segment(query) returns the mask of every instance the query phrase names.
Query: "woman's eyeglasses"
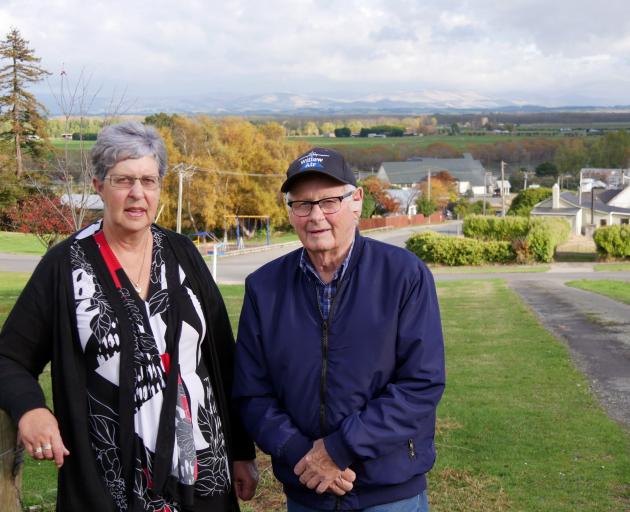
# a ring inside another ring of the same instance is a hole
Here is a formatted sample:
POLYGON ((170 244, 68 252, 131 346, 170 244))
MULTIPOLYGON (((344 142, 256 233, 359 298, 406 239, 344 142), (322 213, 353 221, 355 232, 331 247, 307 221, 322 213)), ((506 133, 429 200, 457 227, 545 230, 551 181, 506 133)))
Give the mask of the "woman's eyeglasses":
POLYGON ((123 175, 112 175, 107 177, 104 179, 109 179, 111 186, 118 189, 132 189, 136 180, 139 181, 143 189, 148 190, 156 190, 160 185, 160 177, 152 175, 138 177, 123 175))

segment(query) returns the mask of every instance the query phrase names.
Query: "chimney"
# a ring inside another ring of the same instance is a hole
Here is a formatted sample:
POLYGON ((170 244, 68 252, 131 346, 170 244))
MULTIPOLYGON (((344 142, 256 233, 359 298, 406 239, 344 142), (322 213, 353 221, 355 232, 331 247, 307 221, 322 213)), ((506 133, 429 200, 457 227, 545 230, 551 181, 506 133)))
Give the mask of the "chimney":
POLYGON ((558 183, 555 183, 552 188, 552 208, 555 209, 559 209, 560 207, 560 202, 559 200, 560 196, 560 192, 558 183))

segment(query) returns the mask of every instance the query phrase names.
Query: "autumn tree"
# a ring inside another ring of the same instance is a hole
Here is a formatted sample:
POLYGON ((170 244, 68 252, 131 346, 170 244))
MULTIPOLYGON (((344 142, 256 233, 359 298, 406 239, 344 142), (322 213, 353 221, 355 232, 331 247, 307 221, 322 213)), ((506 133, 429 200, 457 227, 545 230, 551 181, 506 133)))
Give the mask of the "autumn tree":
POLYGON ((0 44, 0 57, 5 63, 0 69, 0 122, 6 123, 7 129, 0 134, 1 137, 12 141, 15 158, 15 172, 17 176, 21 176, 23 172, 23 163, 22 150, 26 149, 37 155, 41 149, 39 138, 44 135, 45 124, 40 112, 45 112, 45 107, 26 89, 29 85, 40 81, 49 73, 38 65, 41 59, 34 56, 34 50, 28 47, 29 42, 23 38, 17 29, 13 28, 0 44))
MULTIPOLYGON (((233 223, 233 216, 256 215, 269 216, 274 226, 287 225, 287 214, 279 192, 287 167, 308 146, 286 143, 286 129, 278 123, 269 123, 257 126, 240 118, 229 118, 218 120, 205 116, 190 118, 173 115, 172 125, 160 128, 166 144, 171 169, 183 164, 187 170, 184 181, 182 226, 184 231, 221 230, 233 223)), ((159 223, 171 227, 175 227, 178 195, 178 172, 169 172, 164 181, 161 199, 162 205, 159 223)))
POLYGON ((457 187, 455 178, 447 171, 443 170, 431 175, 430 181, 425 177, 423 181, 418 185, 422 195, 417 202, 419 212, 420 210, 420 205, 424 198, 424 205, 428 200, 435 205, 435 207, 443 208, 447 206, 449 202, 455 201, 457 196, 457 187))
POLYGON ((399 209, 399 202, 391 197, 387 191, 387 184, 382 181, 375 176, 371 176, 359 183, 359 184, 374 199, 374 208, 370 215, 376 214, 381 215, 389 213, 396 213, 399 209))
POLYGON ((71 213, 67 207, 62 206, 58 198, 54 197, 43 198, 35 194, 27 197, 8 211, 8 216, 12 229, 24 233, 33 233, 47 249, 56 243, 60 238, 73 232, 74 228, 71 213))

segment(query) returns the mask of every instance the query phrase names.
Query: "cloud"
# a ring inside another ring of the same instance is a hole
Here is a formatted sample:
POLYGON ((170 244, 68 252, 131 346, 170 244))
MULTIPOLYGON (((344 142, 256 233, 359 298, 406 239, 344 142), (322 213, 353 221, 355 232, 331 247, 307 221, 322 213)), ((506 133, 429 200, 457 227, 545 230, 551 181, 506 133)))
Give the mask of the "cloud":
POLYGON ((603 4, 582 0, 512 0, 503 3, 487 0, 449 0, 420 2, 409 0, 359 0, 234 1, 230 2, 185 0, 175 3, 162 0, 80 2, 76 0, 0 0, 0 33, 6 33, 12 25, 19 28, 49 70, 58 74, 62 68, 76 76, 83 68, 93 75, 93 81, 109 88, 127 89, 136 96, 229 93, 244 94, 270 92, 415 93, 429 89, 535 102, 565 102, 586 96, 602 103, 630 104, 628 84, 630 77, 630 7, 626 1, 609 0, 603 4))

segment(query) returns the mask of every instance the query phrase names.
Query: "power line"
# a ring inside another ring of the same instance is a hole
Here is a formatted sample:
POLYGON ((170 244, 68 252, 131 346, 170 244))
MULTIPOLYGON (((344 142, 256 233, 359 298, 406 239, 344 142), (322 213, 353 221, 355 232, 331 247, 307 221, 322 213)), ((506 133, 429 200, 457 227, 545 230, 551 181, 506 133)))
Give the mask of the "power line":
POLYGON ((204 169, 192 166, 194 167, 189 168, 194 172, 213 173, 223 175, 246 176, 258 177, 279 178, 284 178, 286 174, 254 173, 237 172, 231 171, 226 171, 214 169, 204 169))

